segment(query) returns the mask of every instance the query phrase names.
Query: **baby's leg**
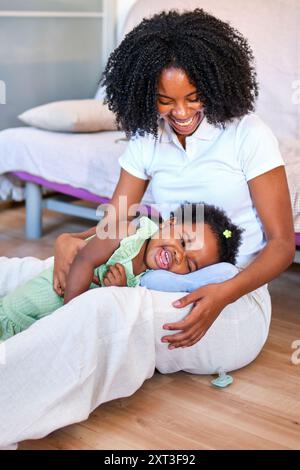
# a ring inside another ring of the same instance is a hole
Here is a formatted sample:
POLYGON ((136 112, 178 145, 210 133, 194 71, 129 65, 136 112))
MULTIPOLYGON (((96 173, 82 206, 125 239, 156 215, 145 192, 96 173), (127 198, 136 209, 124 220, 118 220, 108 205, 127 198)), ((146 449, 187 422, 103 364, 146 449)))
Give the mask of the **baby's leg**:
POLYGON ((53 268, 50 267, 38 276, 19 287, 1 299, 0 300, 0 341, 5 340, 14 335, 28 328, 36 321, 51 313, 63 305, 63 298, 59 297, 55 292, 52 285, 53 279, 53 268))
POLYGON ((15 290, 19 286, 24 284, 38 275, 45 270, 54 265, 54 261, 53 257, 43 260, 37 258, 31 257, 19 258, 15 257, 11 258, 5 257, 0 257, 0 298, 15 290))

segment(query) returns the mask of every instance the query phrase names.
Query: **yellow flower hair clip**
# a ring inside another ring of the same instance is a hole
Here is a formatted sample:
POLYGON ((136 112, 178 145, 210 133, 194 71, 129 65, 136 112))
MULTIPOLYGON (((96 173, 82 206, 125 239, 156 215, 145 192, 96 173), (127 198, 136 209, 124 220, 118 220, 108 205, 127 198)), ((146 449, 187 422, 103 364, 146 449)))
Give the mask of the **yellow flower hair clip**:
POLYGON ((232 237, 232 233, 231 231, 226 229, 223 233, 224 237, 228 239, 232 237))

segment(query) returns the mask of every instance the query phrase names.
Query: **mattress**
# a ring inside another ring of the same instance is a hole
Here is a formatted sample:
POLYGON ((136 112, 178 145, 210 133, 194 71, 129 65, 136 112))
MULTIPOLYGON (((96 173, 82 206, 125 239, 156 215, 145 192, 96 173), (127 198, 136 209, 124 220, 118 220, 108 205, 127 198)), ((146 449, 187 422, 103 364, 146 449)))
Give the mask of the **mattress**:
MULTIPOLYGON (((51 132, 30 127, 20 127, 0 131, 0 199, 13 198, 20 201, 24 196, 23 189, 13 176, 7 173, 19 171, 26 172, 57 183, 70 185, 75 188, 80 188, 103 197, 111 197, 117 183, 120 172, 118 158, 125 150, 127 143, 124 132, 118 131, 113 131, 81 134, 77 133, 69 133, 51 132)), ((152 202, 151 191, 149 188, 143 200, 145 202, 152 202)))

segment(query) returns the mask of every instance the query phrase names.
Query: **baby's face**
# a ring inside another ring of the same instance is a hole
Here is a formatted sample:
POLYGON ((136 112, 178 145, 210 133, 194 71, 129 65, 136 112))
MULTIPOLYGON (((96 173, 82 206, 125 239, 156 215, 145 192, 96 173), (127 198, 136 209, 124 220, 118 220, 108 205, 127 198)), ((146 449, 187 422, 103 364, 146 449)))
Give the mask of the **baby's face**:
POLYGON ((160 229, 158 233, 148 243, 144 261, 149 269, 164 269, 179 274, 185 274, 192 272, 209 265, 217 263, 219 260, 217 239, 215 235, 207 224, 198 225, 196 231, 196 225, 191 223, 177 224, 172 221, 167 221, 160 229))

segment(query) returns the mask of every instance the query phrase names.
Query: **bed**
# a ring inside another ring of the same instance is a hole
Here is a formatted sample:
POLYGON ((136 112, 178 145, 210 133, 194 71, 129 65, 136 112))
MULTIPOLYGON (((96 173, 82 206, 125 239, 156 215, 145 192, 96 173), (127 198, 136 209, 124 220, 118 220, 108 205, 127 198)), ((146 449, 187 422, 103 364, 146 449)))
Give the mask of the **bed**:
MULTIPOLYGON (((112 194, 118 180, 120 171, 117 158, 122 154, 127 143, 124 133, 119 131, 78 134, 51 132, 29 127, 22 127, 0 131, 0 174, 2 174, 2 186, 0 183, 0 193, 3 200, 14 195, 17 200, 26 199, 26 237, 34 240, 42 235, 42 210, 46 208, 71 215, 97 220, 101 217, 101 212, 97 214, 95 209, 76 204, 76 200, 82 200, 99 205, 108 201, 112 194), (43 199, 43 189, 47 189, 48 196, 43 199), (22 182, 21 186, 16 182, 16 178, 22 182), (49 190, 56 193, 49 195, 49 190)), ((144 198, 142 203, 152 203, 151 192, 149 189, 144 198)))
MULTIPOLYGON (((46 207, 82 217, 97 218, 95 211, 75 204, 73 200, 79 197, 89 202, 101 203, 110 198, 119 176, 118 158, 126 146, 125 136, 121 131, 102 132, 86 134, 70 134, 44 131, 28 127, 21 127, 0 132, 0 192, 0 198, 26 199, 26 237, 31 238, 39 238, 42 232, 42 208, 46 207), (42 199, 42 190, 56 191, 56 195, 42 199)), ((298 56, 300 9, 295 0, 269 0, 271 8, 257 0, 245 4, 244 0, 233 0, 229 2, 220 2, 216 0, 165 0, 163 9, 176 8, 182 9, 202 7, 224 20, 228 20, 247 37, 254 51, 260 88, 260 94, 257 106, 257 112, 272 129, 277 136, 286 165, 294 216, 296 243, 300 245, 300 82, 296 80, 300 75, 300 64, 298 56)), ((123 30, 123 34, 127 33, 145 17, 161 10, 161 0, 138 0, 129 11, 123 30)), ((143 202, 152 203, 151 188, 149 188, 143 202)))

